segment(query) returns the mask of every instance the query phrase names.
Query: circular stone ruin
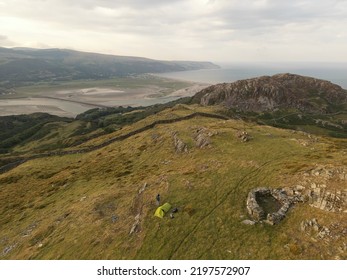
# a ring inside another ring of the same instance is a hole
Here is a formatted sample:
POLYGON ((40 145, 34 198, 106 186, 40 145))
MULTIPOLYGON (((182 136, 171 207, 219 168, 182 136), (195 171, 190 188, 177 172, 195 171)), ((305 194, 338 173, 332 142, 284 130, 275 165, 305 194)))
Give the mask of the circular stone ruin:
POLYGON ((247 209, 249 214, 253 220, 258 222, 263 221, 268 223, 272 225, 279 223, 285 216, 291 205, 291 200, 283 189, 257 188, 250 191, 247 198, 247 209))

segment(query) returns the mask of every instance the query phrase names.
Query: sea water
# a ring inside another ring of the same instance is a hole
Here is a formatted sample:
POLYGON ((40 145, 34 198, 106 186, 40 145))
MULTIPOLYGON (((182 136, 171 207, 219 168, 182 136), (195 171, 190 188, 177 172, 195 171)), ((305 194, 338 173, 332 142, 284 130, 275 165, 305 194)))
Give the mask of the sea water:
POLYGON ((346 89, 347 89, 347 63, 253 63, 255 64, 250 63, 226 64, 218 63, 222 67, 219 69, 210 69, 190 71, 173 72, 160 74, 160 76, 171 78, 211 84, 222 83, 230 83, 239 80, 268 75, 269 76, 280 73, 288 73, 302 75, 330 81, 333 83, 337 84, 346 89))

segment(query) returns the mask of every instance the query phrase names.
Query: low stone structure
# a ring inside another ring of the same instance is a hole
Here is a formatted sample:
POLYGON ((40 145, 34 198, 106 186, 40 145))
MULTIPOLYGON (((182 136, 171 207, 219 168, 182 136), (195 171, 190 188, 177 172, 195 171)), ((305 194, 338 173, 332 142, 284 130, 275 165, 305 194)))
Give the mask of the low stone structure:
POLYGON ((253 219, 253 220, 258 222, 263 221, 273 225, 278 223, 285 217, 287 212, 290 208, 294 201, 292 197, 289 197, 287 193, 282 189, 257 188, 250 191, 247 198, 247 209, 249 214, 253 219), (273 202, 278 203, 278 207, 277 207, 276 211, 268 213, 261 205, 260 200, 263 198, 270 198, 273 202))

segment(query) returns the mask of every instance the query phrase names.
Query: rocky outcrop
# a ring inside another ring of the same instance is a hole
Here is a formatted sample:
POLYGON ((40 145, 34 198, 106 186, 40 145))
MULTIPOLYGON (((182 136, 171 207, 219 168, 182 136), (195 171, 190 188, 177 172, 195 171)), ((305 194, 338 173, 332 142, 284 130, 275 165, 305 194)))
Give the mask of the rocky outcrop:
POLYGON ((310 220, 305 220, 301 222, 300 227, 301 231, 303 231, 304 232, 313 230, 313 231, 318 233, 322 231, 326 233, 326 232, 329 233, 329 231, 327 227, 322 227, 318 222, 316 218, 314 218, 310 220))
POLYGON ((200 133, 199 131, 195 138, 196 146, 196 147, 201 148, 207 147, 210 146, 210 139, 204 132, 200 131, 200 133))
POLYGON ((318 208, 322 210, 330 212, 334 212, 347 213, 347 167, 335 167, 330 165, 326 166, 318 165, 310 170, 303 173, 302 180, 301 184, 307 187, 304 192, 304 199, 313 207, 318 208))
POLYGON ((177 133, 176 131, 173 135, 174 145, 176 153, 184 153, 188 152, 188 148, 186 144, 178 137, 177 133))
POLYGON ((300 224, 300 229, 301 231, 306 233, 318 239, 327 239, 331 238, 336 240, 341 237, 345 238, 347 234, 347 229, 342 227, 339 223, 334 223, 329 226, 321 225, 316 218, 312 218, 314 219, 303 220, 300 224))
POLYGON ((329 257, 337 260, 342 259, 346 259, 347 253, 347 245, 346 241, 347 235, 347 230, 346 225, 343 221, 338 222, 333 219, 329 222, 327 224, 323 224, 323 222, 319 222, 316 217, 310 219, 306 219, 301 222, 299 228, 302 233, 309 237, 310 242, 317 243, 320 247, 324 247, 327 249, 329 257))
POLYGON ((141 217, 141 215, 139 214, 135 216, 135 222, 133 224, 129 233, 130 236, 131 234, 139 232, 141 217))
POLYGON ((346 212, 347 206, 347 191, 334 191, 336 192, 327 191, 326 188, 320 188, 318 187, 311 190, 310 191, 308 195, 310 205, 325 211, 332 212, 346 212))
POLYGON ((204 105, 217 105, 221 104, 226 107, 244 111, 251 111, 255 112, 272 111, 276 109, 296 109, 308 113, 317 113, 322 114, 330 112, 334 112, 334 105, 347 103, 347 91, 336 85, 330 82, 313 78, 290 74, 279 74, 272 76, 265 76, 256 78, 237 81, 233 83, 228 83, 213 85, 199 92, 193 97, 192 101, 204 105))
POLYGON ((194 129, 194 138, 196 146, 196 147, 201 148, 209 147, 211 144, 211 137, 217 134, 217 132, 213 132, 203 127, 199 127, 199 128, 194 129))
POLYGON ((242 142, 247 142, 251 140, 253 138, 245 131, 238 131, 237 130, 236 135, 241 141, 242 142))

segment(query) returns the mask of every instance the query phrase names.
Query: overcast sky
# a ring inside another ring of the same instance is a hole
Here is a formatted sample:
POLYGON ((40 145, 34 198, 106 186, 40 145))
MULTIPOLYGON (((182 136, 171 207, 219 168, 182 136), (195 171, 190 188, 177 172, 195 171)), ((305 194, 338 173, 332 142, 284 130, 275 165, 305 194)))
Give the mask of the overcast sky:
POLYGON ((156 59, 205 60, 217 62, 266 61, 312 61, 347 62, 347 0, 183 0, 35 0, 0 0, 0 46, 6 47, 63 48, 122 55, 142 56, 156 59))

